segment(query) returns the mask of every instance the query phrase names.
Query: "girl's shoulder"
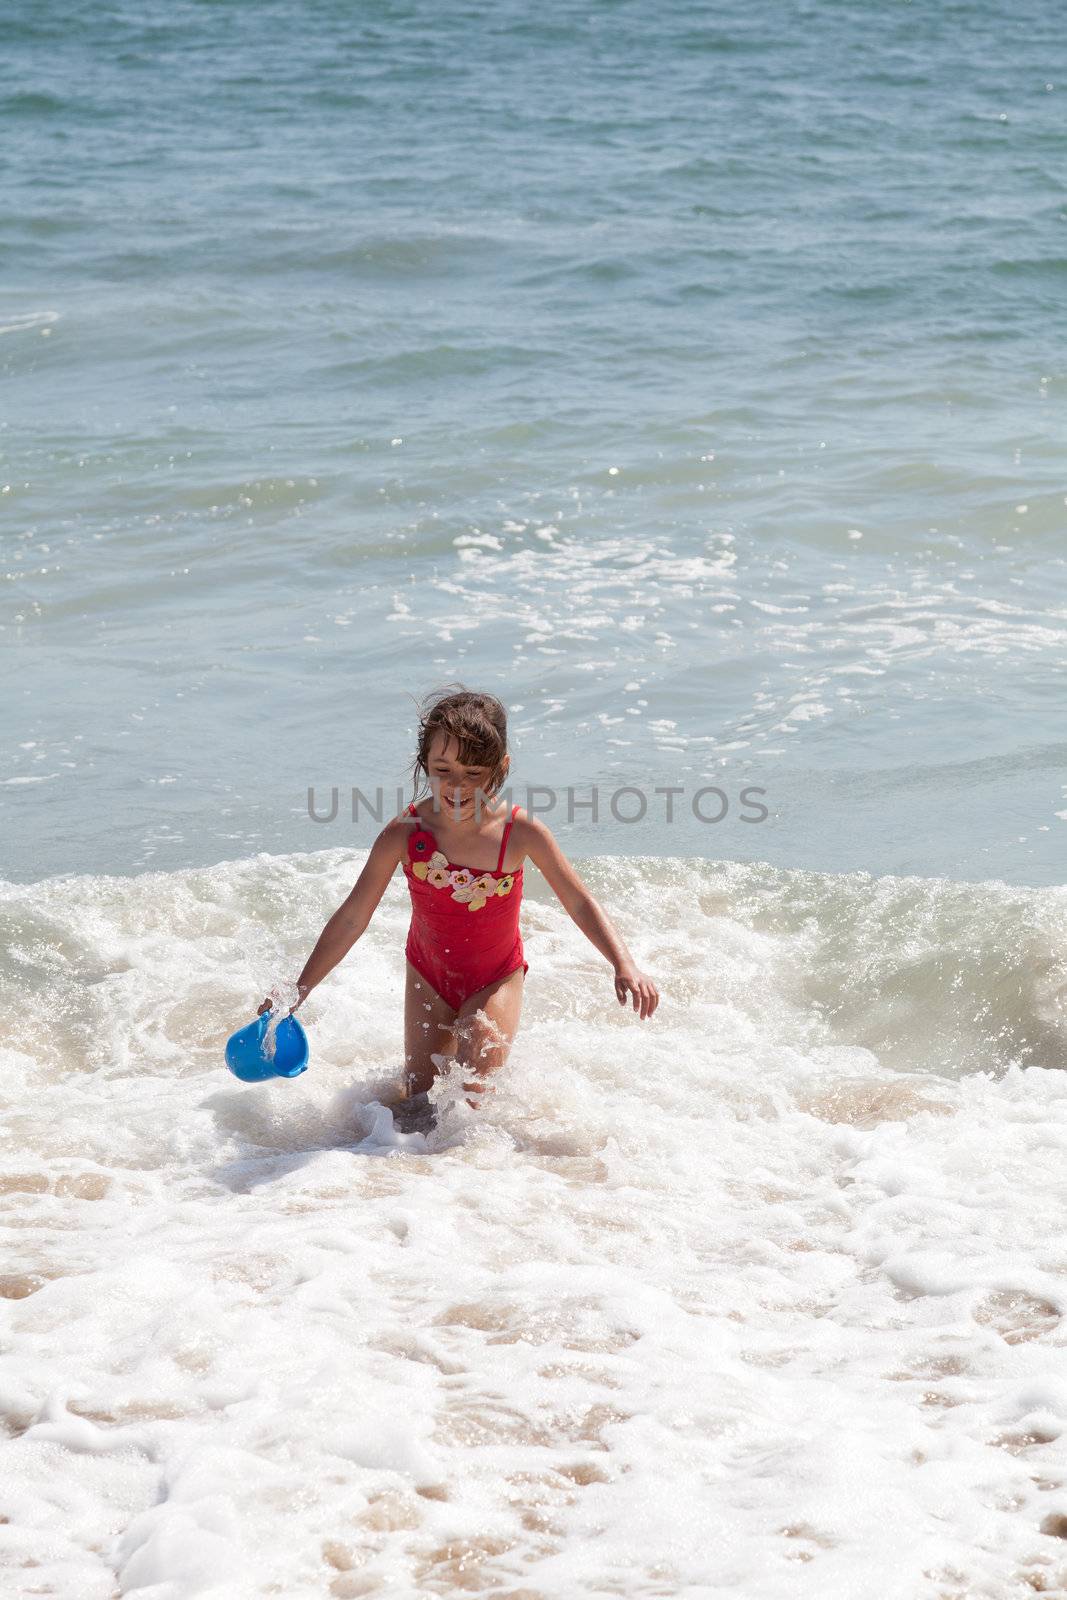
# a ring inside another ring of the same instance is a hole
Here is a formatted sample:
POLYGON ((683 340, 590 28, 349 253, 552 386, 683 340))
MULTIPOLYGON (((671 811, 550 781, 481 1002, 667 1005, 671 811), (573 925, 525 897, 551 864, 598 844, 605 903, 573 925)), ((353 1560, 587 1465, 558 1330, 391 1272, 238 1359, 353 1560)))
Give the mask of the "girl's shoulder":
POLYGON ((525 808, 515 804, 503 812, 504 826, 501 835, 502 842, 506 839, 506 859, 510 864, 504 870, 513 873, 519 872, 524 865, 528 854, 528 817, 525 808))
POLYGON ((387 820, 381 829, 378 838, 383 846, 394 850, 400 856, 406 852, 407 843, 412 827, 418 827, 418 819, 405 810, 387 820))
POLYGON ((536 817, 531 818, 525 807, 517 806, 508 814, 511 822, 504 825, 510 828, 508 850, 508 856, 517 855, 520 864, 524 863, 535 846, 543 825, 536 817))
POLYGON ((511 838, 516 841, 521 841, 528 837, 531 829, 534 825, 525 807, 516 804, 504 812, 504 826, 511 829, 511 838))
POLYGON ((399 827, 405 833, 414 828, 422 827, 432 829, 434 820, 432 804, 432 799, 425 798, 416 804, 414 812, 408 805, 393 820, 393 826, 399 827))
POLYGON ((531 835, 539 830, 545 830, 546 824, 537 816, 531 816, 525 808, 517 805, 514 809, 514 827, 516 831, 521 828, 531 835))
POLYGON ((538 862, 547 855, 562 855, 562 850, 549 825, 543 818, 535 814, 531 816, 524 807, 515 810, 514 823, 510 837, 511 843, 520 853, 523 858, 536 857, 538 862))

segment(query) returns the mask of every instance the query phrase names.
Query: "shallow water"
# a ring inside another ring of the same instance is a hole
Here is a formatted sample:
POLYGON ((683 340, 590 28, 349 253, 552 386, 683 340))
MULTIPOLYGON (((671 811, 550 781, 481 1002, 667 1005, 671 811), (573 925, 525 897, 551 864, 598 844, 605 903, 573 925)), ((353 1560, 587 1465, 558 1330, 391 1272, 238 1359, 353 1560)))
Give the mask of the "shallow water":
POLYGON ((522 916, 532 964, 521 1031, 488 1108, 472 1115, 453 1076, 434 1084, 435 1131, 395 1132, 407 893, 398 874, 362 940, 301 1009, 313 1046, 308 1073, 243 1087, 221 1067, 224 1038, 271 971, 291 968, 352 879, 351 854, 340 850, 129 878, 81 877, 5 889, 1 911, 17 936, 6 968, 0 1202, 19 1247, 5 1275, 6 1576, 53 1595, 705 1595, 728 1588, 760 1596, 1009 1595, 1062 1586, 1065 1278, 1058 1195, 1067 1131, 1063 1038, 1067 901, 1064 891, 678 861, 590 860, 584 875, 664 994, 651 1023, 617 1007, 608 970, 544 885, 532 883, 522 916))

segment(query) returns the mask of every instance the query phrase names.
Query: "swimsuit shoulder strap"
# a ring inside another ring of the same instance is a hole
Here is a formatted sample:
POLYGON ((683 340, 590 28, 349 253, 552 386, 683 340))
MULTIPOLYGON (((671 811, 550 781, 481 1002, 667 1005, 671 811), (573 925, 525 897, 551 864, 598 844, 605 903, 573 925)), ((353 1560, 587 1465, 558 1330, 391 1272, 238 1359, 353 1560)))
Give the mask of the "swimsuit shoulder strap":
POLYGON ((519 808, 518 803, 512 807, 512 810, 504 831, 496 870, 499 874, 503 869, 503 862, 509 836, 516 813, 519 808))
POLYGON ((438 848, 435 837, 418 816, 415 803, 413 801, 406 809, 405 815, 413 816, 421 824, 417 829, 409 830, 407 841, 407 856, 409 861, 424 860, 428 859, 430 853, 438 848))

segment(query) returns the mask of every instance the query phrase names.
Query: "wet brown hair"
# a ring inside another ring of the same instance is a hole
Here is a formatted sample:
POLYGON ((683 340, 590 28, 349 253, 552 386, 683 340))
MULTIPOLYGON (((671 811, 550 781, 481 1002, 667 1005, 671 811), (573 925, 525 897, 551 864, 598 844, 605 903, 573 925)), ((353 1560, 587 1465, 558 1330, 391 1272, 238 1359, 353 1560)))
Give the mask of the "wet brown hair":
POLYGON ((466 689, 462 684, 454 684, 429 694, 418 708, 419 724, 417 753, 413 766, 413 780, 417 792, 420 773, 429 787, 429 756, 437 732, 444 734, 447 742, 453 739, 459 743, 459 761, 466 765, 487 767, 490 775, 481 787, 487 797, 493 797, 504 782, 503 764, 507 755, 507 718, 504 706, 494 695, 466 689))

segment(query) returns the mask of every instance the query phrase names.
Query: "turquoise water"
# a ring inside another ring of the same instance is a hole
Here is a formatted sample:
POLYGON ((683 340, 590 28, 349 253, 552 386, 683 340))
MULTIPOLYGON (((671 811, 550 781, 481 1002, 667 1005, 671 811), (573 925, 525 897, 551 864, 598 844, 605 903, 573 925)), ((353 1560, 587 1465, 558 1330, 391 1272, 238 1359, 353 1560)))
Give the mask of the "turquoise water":
POLYGON ((1065 817, 1064 304, 1067 271, 1061 18, 1047 2, 1012 10, 917 1, 894 6, 517 5, 157 4, 20 8, 5 41, 1 467, 6 681, 0 776, 7 878, 199 865, 256 853, 368 845, 377 827, 345 812, 350 787, 402 789, 413 753, 413 697, 443 681, 490 688, 512 709, 513 780, 608 797, 619 786, 721 786, 730 810, 719 824, 649 808, 635 824, 545 813, 573 856, 641 854, 763 861, 785 867, 1049 884, 1060 880, 1065 817), (765 822, 743 822, 738 797, 747 784, 764 790, 765 822), (312 822, 307 801, 342 792, 338 822, 312 822))

